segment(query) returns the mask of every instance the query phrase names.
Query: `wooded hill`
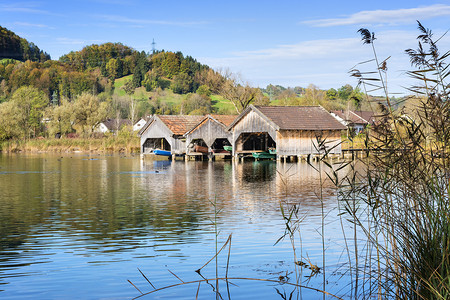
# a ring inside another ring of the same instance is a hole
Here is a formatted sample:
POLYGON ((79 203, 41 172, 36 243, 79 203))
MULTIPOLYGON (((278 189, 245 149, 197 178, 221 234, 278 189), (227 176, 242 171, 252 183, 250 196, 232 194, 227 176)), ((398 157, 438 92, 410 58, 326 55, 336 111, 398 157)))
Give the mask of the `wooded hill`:
POLYGON ((18 36, 13 32, 5 28, 0 26, 0 60, 6 58, 13 59, 21 61, 25 61, 27 60, 44 62, 45 61, 50 60, 50 55, 49 55, 41 50, 34 44, 29 42, 25 39, 18 36))

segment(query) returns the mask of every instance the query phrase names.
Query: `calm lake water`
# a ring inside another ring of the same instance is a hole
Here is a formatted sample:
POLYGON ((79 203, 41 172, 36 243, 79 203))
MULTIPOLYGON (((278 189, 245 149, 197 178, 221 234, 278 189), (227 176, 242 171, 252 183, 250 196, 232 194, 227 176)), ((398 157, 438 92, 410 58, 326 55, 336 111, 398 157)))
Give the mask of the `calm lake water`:
MULTIPOLYGON (((185 282, 203 279, 195 272, 215 254, 215 229, 213 222, 216 217, 218 233, 218 248, 232 233, 231 253, 228 276, 278 280, 279 276, 288 276, 290 282, 295 282, 293 251, 288 238, 275 245, 286 229, 280 209, 280 201, 298 204, 304 221, 300 224, 302 244, 297 239, 297 247, 302 249, 303 262, 308 260, 322 268, 321 203, 317 195, 319 191, 319 174, 305 163, 284 163, 271 161, 245 162, 218 161, 214 162, 154 161, 135 156, 105 156, 32 154, 26 155, 0 155, 0 299, 129 299, 141 295, 127 280, 131 281, 145 294, 153 289, 137 269, 141 270, 156 288, 181 282, 171 272, 185 282)), ((326 266, 327 282, 326 290, 341 296, 347 295, 350 281, 342 274, 346 257, 337 208, 336 195, 330 184, 326 182, 324 189, 326 266)), ((295 287, 283 284, 234 279, 227 289, 225 282, 218 283, 222 299, 282 299, 277 290, 288 295, 295 287)), ((169 289, 146 296, 140 299, 195 299, 199 283, 195 283, 169 289)), ((306 285, 322 289, 322 274, 309 277, 311 271, 304 268, 300 281, 306 285)), ((200 284, 198 299, 215 299, 215 282, 200 284)), ((317 299, 323 296, 319 293, 302 288, 292 299, 317 299)), ((218 257, 217 265, 218 275, 225 277, 228 247, 218 257)), ((214 260, 200 272, 206 278, 214 278, 217 272, 214 260)))

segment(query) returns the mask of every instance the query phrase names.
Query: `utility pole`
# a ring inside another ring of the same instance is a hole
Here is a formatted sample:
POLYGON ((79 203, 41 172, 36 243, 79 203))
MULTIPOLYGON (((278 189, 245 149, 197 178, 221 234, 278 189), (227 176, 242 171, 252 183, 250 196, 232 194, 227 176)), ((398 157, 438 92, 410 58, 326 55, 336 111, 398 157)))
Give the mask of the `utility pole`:
POLYGON ((155 49, 156 44, 153 38, 152 45, 152 54, 155 54, 156 48, 155 49))

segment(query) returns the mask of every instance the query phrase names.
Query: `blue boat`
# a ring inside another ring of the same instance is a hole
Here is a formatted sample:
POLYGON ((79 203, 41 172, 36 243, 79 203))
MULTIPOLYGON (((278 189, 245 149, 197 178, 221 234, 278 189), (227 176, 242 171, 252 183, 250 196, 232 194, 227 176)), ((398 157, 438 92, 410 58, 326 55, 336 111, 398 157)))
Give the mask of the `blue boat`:
POLYGON ((156 155, 167 156, 171 156, 171 152, 169 151, 157 149, 156 149, 152 151, 154 152, 153 153, 156 155))

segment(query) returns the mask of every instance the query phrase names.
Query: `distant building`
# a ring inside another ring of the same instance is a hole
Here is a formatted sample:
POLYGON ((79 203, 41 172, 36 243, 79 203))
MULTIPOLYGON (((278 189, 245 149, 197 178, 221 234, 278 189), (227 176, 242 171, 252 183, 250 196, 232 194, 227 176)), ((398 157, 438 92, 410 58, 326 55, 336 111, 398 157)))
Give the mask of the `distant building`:
POLYGON ((356 134, 362 133, 368 125, 374 124, 375 120, 375 113, 368 111, 362 111, 340 110, 332 110, 330 114, 338 120, 338 121, 356 134))
POLYGON ((126 119, 107 119, 99 124, 95 129, 94 132, 98 132, 105 133, 110 132, 114 133, 118 131, 123 127, 126 126, 130 126, 132 125, 130 120, 126 119))
POLYGON ((151 118, 151 116, 146 116, 148 117, 143 117, 136 122, 133 126, 133 131, 139 132, 151 118))

